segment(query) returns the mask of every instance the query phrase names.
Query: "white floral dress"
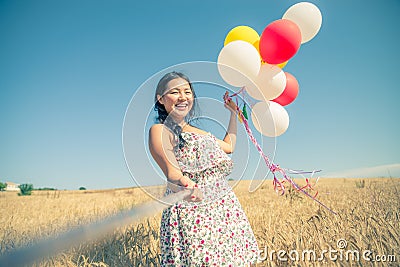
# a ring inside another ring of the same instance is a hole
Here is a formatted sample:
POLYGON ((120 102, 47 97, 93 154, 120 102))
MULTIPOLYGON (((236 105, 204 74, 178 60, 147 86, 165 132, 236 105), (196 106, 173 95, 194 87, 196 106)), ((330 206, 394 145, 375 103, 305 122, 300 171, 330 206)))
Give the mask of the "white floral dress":
MULTIPOLYGON (((231 173, 233 165, 232 161, 221 148, 212 134, 204 135, 185 131, 182 136, 186 141, 185 146, 175 152, 176 157, 183 174, 198 184, 203 193, 203 202, 188 202, 184 200, 163 211, 160 232, 161 262, 163 266, 246 266, 250 263, 256 262, 258 255, 258 246, 248 220, 236 196, 226 180, 226 176, 231 173)), ((167 187, 166 195, 173 193, 167 187)))

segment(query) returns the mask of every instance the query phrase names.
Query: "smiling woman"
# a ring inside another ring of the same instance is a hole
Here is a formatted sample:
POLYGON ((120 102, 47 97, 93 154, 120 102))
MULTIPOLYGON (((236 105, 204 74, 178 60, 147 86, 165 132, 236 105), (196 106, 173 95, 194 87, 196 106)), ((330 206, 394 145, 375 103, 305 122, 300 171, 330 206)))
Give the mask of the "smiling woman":
POLYGON ((225 103, 230 112, 229 124, 224 139, 220 140, 213 135, 191 125, 190 121, 195 118, 196 95, 188 78, 181 73, 172 72, 167 74, 159 81, 155 96, 155 109, 158 113, 159 124, 155 124, 150 128, 149 139, 149 148, 153 157, 167 178, 168 184, 165 196, 184 190, 188 190, 189 196, 164 210, 162 215, 160 231, 161 266, 220 266, 224 265, 243 266, 253 263, 257 260, 258 248, 254 235, 247 218, 236 196, 225 178, 231 173, 233 166, 232 160, 227 154, 232 153, 236 142, 237 122, 237 115, 230 102, 225 103))
POLYGON ((176 135, 179 145, 183 145, 184 141, 181 136, 182 129, 196 116, 197 104, 195 91, 193 89, 188 77, 181 73, 175 72, 170 72, 163 77, 158 83, 155 95, 155 109, 158 114, 158 121, 162 124, 166 125, 176 135))

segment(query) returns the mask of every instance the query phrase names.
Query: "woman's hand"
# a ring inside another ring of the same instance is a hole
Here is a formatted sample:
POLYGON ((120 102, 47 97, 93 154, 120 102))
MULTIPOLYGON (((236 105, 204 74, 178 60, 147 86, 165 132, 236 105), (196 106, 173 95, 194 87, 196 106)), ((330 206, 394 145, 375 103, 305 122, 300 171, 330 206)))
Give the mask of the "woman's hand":
POLYGON ((202 191, 198 188, 197 184, 191 187, 187 186, 186 186, 185 190, 187 190, 191 193, 185 199, 186 201, 191 202, 198 202, 202 201, 203 197, 202 191))
POLYGON ((228 154, 233 153, 235 146, 236 142, 237 128, 237 115, 240 111, 237 106, 232 100, 229 95, 230 94, 227 90, 223 98, 224 100, 225 107, 231 112, 229 122, 225 136, 223 140, 218 140, 218 142, 223 151, 228 154))
POLYGON ((237 105, 230 99, 228 91, 227 90, 224 96, 224 100, 225 104, 224 103, 225 108, 227 108, 231 113, 236 115, 237 111, 237 105))
POLYGON ((236 115, 237 113, 237 107, 235 103, 231 100, 228 100, 224 105, 231 113, 236 115))

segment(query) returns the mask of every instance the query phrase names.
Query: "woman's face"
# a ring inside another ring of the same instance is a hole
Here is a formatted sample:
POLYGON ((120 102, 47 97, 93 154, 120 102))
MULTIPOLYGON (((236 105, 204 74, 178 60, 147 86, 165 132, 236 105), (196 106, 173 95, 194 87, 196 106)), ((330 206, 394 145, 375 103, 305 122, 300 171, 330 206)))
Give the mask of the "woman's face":
POLYGON ((161 104, 163 104, 167 112, 177 120, 183 120, 192 108, 193 106, 194 97, 192 91, 188 82, 184 79, 180 78, 176 78, 167 83, 167 87, 165 91, 163 96, 157 95, 158 99, 161 104))

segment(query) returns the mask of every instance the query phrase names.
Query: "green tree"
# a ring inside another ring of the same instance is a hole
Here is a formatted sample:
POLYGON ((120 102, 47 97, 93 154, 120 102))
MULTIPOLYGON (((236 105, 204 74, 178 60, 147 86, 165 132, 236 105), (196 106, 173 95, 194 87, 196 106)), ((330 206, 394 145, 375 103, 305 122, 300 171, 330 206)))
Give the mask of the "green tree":
POLYGON ((0 191, 4 191, 6 187, 6 184, 1 182, 0 183, 0 191))
POLYGON ((20 186, 19 184, 20 191, 19 196, 31 195, 31 193, 33 189, 33 185, 31 184, 21 184, 20 186))
POLYGON ((86 188, 84 187, 80 187, 79 190, 86 190, 86 188))

